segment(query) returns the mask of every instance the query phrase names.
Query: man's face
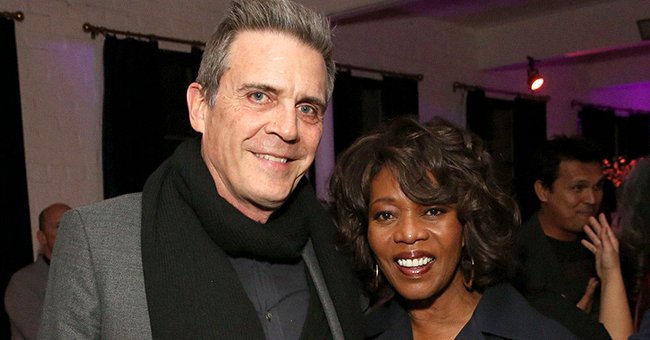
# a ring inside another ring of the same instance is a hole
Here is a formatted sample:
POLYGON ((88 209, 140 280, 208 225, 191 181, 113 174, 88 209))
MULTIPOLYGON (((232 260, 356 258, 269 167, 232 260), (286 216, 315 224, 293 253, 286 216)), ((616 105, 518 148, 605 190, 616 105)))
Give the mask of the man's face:
POLYGON ((590 216, 594 216, 597 212, 603 197, 602 185, 603 179, 600 163, 587 163, 571 160, 569 161, 561 161, 559 168, 559 175, 550 188, 545 188, 538 195, 541 202, 542 212, 553 222, 552 226, 559 235, 565 234, 566 239, 571 239, 574 235, 582 232, 582 227, 586 225, 590 216))
POLYGON ((237 35, 230 48, 229 65, 221 78, 216 94, 214 108, 207 107, 207 98, 200 96, 193 100, 191 92, 201 85, 193 84, 188 91, 188 101, 194 101, 194 105, 190 103, 190 115, 193 127, 202 134, 202 155, 215 181, 219 194, 248 217, 264 223, 273 211, 283 204, 312 163, 322 134, 322 121, 327 99, 327 72, 323 58, 319 52, 289 35, 265 31, 243 31, 237 35))
POLYGON ((47 208, 44 213, 43 218, 44 216, 42 228, 38 230, 37 237, 43 254, 48 260, 51 259, 52 254, 56 240, 60 222, 65 212, 71 209, 64 205, 57 204, 47 208))

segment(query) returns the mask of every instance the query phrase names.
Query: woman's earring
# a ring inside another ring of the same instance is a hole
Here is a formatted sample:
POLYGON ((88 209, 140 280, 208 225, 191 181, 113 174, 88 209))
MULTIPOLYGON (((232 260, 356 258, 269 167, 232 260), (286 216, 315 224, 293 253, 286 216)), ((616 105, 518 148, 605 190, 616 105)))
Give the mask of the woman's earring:
POLYGON ((375 274, 375 279, 378 279, 379 275, 379 273, 378 264, 375 264, 374 272, 375 274))
POLYGON ((469 280, 465 279, 464 277, 463 282, 465 286, 468 290, 472 290, 473 282, 475 271, 475 263, 473 259, 474 258, 470 256, 471 268, 470 276, 469 280))

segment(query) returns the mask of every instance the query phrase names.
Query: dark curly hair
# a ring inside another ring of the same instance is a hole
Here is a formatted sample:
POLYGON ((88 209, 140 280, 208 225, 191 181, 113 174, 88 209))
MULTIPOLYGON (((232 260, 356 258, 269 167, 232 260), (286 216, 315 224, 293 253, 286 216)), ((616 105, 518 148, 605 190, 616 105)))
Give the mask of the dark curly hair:
POLYGON ((473 278, 473 288, 479 291, 504 280, 512 273, 513 263, 514 230, 520 221, 518 208, 514 200, 498 187, 494 178, 492 159, 481 140, 469 132, 441 119, 435 119, 427 124, 422 124, 411 118, 399 118, 383 125, 374 132, 360 138, 339 157, 330 181, 331 209, 338 224, 341 241, 350 254, 357 272, 372 300, 380 299, 393 291, 384 279, 375 275, 375 261, 367 239, 369 201, 371 182, 381 169, 389 166, 408 199, 422 205, 443 204, 454 204, 462 227, 465 246, 462 252, 460 270, 466 279, 473 278), (427 175, 431 173, 439 184, 434 184, 427 175))

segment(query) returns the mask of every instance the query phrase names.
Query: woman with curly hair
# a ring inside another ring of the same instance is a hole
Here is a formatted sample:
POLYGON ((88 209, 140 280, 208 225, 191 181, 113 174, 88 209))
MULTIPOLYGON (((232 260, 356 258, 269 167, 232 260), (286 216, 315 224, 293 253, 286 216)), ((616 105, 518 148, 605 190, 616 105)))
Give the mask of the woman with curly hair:
POLYGON ((558 323, 537 313, 514 288, 505 282, 513 269, 513 231, 520 221, 515 202, 499 188, 495 182, 491 157, 481 142, 469 132, 440 119, 424 125, 409 117, 390 122, 358 140, 339 157, 330 182, 333 212, 338 223, 342 239, 366 288, 372 305, 367 314, 367 339, 476 339, 489 337, 516 339, 574 339, 573 335, 558 323))

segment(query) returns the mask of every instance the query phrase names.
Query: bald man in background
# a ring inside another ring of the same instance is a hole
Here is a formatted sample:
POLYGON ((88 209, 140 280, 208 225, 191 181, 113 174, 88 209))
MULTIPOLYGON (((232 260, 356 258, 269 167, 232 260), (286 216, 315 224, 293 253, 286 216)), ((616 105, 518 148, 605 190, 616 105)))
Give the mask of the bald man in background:
POLYGON ((60 221, 65 212, 72 208, 62 203, 55 203, 44 209, 39 215, 39 229, 37 233, 37 238, 40 245, 39 256, 35 262, 21 269, 14 274, 8 284, 5 294, 5 308, 10 320, 12 340, 21 339, 36 339, 37 335, 48 276, 49 265, 55 243, 60 221))

